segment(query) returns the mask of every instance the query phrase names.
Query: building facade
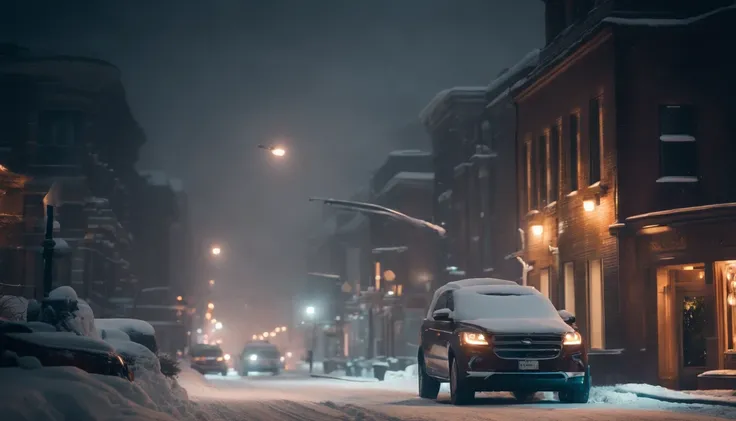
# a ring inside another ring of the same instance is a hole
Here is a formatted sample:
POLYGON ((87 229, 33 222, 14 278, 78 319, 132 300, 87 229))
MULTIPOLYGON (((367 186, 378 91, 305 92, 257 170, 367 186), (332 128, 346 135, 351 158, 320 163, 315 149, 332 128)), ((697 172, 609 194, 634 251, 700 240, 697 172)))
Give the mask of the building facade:
POLYGON ((730 35, 736 13, 731 2, 717 1, 661 3, 614 1, 551 1, 546 2, 547 46, 541 51, 538 67, 512 93, 518 110, 517 165, 519 224, 526 234, 524 257, 531 266, 528 282, 550 297, 555 305, 573 312, 590 348, 596 382, 642 381, 680 388, 695 388, 699 373, 732 365, 734 291, 730 284, 730 260, 735 257, 727 239, 733 216, 729 205, 736 197, 727 180, 733 177, 733 167, 719 155, 732 149, 734 107, 729 100, 734 93, 733 64, 718 53, 730 35))
POLYGON ((24 296, 39 298, 43 296, 41 246, 45 224, 45 204, 55 205, 55 241, 54 286, 72 285, 99 315, 117 315, 134 286, 135 278, 129 271, 129 237, 126 228, 130 201, 128 191, 139 149, 145 140, 143 133, 130 112, 117 68, 104 61, 80 57, 36 55, 25 49, 11 45, 2 45, 0 49, 0 131, 0 161, 2 165, 27 178, 23 188, 22 222, 23 240, 15 250, 17 266, 22 267, 22 275, 13 281, 21 286, 24 296))

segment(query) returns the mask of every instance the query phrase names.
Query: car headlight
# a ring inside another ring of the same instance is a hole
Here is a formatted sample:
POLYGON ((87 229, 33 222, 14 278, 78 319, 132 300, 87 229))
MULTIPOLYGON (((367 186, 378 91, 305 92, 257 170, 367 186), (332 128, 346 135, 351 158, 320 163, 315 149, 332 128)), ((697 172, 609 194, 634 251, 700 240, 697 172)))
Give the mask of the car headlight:
POLYGON ((568 332, 570 333, 566 333, 564 339, 563 343, 565 346, 580 345, 582 344, 582 339, 581 335, 577 332, 568 332))
POLYGON ((217 360, 219 362, 223 361, 225 359, 222 357, 217 357, 216 361, 217 360))
POLYGON ((480 333, 468 332, 462 332, 462 339, 465 344, 472 345, 488 345, 488 341, 484 335, 480 333))
POLYGON ((258 358, 256 354, 253 354, 249 356, 249 360, 252 361, 256 361, 258 358))

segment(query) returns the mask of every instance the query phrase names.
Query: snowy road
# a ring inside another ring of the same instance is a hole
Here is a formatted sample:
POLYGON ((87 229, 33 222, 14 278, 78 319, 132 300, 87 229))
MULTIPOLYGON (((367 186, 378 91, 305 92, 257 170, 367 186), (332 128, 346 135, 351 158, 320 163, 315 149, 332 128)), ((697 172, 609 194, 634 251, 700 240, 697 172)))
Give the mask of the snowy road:
POLYGON ((419 399, 414 391, 414 381, 410 379, 393 380, 389 382, 351 382, 340 380, 311 378, 305 375, 287 373, 277 377, 263 376, 243 378, 233 375, 227 377, 209 376, 204 380, 191 375, 182 378, 181 383, 189 392, 191 398, 200 404, 204 411, 224 421, 287 421, 291 420, 312 421, 348 420, 376 421, 380 420, 397 421, 401 420, 430 421, 440 420, 475 421, 527 420, 544 421, 567 420, 613 421, 658 420, 662 421, 736 419, 736 409, 713 406, 670 404, 610 391, 603 388, 595 388, 591 396, 592 403, 585 405, 563 405, 553 400, 551 395, 539 395, 533 404, 518 404, 507 394, 480 395, 476 405, 468 407, 454 407, 449 404, 449 397, 445 391, 437 402, 419 399))

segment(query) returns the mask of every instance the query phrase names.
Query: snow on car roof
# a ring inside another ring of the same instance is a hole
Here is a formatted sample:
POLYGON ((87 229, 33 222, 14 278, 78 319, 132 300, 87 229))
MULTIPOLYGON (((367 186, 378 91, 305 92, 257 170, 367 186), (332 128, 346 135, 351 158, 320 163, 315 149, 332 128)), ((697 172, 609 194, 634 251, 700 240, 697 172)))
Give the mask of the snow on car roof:
POLYGON ((94 323, 97 329, 118 329, 127 333, 134 332, 145 335, 155 335, 155 330, 151 324, 142 320, 121 318, 111 318, 109 319, 95 319, 94 323))
POLYGON ((521 286, 517 284, 512 285, 508 284, 502 284, 498 285, 476 285, 457 289, 455 294, 472 294, 495 295, 541 295, 541 293, 534 288, 527 286, 521 286))
POLYGON ((7 336, 30 343, 50 348, 94 352, 112 353, 116 351, 112 346, 100 340, 82 336, 78 336, 69 332, 34 332, 32 333, 9 333, 7 336))
POLYGON ((511 286, 515 285, 518 286, 517 282, 495 278, 470 278, 456 281, 452 281, 437 289, 434 294, 429 309, 427 316, 428 318, 431 316, 431 312, 438 298, 446 291, 478 286, 508 285, 511 286))

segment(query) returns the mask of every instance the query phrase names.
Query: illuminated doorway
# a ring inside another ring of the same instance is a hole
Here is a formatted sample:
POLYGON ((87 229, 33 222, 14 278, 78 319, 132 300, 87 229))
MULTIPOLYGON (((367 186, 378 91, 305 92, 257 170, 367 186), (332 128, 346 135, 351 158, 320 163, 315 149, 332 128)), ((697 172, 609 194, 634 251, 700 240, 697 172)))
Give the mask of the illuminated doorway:
POLYGON ((660 380, 665 386, 680 389, 697 389, 697 375, 707 370, 709 358, 708 353, 714 310, 713 287, 706 282, 705 267, 703 263, 668 266, 657 268, 659 369, 660 380))

